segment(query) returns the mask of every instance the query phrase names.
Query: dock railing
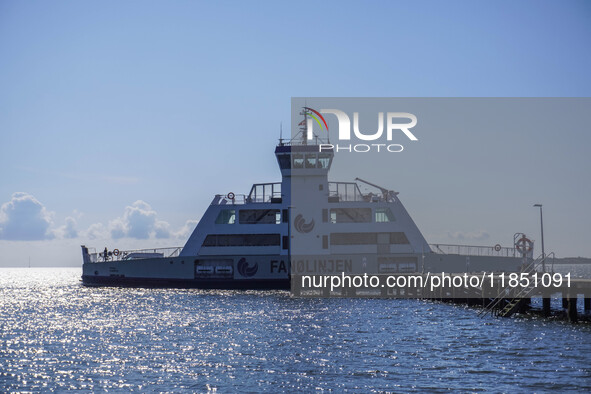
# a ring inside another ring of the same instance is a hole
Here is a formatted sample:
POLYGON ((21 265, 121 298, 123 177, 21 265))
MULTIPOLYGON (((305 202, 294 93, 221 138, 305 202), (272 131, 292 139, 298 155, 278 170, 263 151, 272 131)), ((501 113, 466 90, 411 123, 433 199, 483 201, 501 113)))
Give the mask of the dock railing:
POLYGON ((429 244, 429 245, 434 253, 472 256, 485 256, 508 257, 521 257, 521 253, 517 251, 517 249, 513 247, 501 247, 500 245, 490 246, 457 245, 449 244, 429 244))

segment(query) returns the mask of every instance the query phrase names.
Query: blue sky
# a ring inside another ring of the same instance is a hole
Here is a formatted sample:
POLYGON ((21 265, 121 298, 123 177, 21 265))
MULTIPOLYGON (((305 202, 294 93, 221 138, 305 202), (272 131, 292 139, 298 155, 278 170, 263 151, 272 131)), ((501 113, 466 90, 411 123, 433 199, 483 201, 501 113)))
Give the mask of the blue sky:
MULTIPOLYGON (((591 91, 591 3, 584 1, 531 1, 486 3, 467 1, 284 2, 108 1, 82 2, 0 1, 0 206, 0 266, 26 264, 30 255, 34 265, 80 265, 79 244, 125 248, 182 245, 192 224, 201 216, 215 193, 248 192, 251 183, 279 180, 279 175, 272 152, 280 124, 290 125, 290 97, 394 97, 504 97, 589 96, 591 91)), ((544 203, 548 245, 561 256, 591 256, 588 198, 590 161, 581 148, 590 144, 589 133, 577 132, 573 138, 566 138, 550 159, 563 163, 573 159, 576 164, 569 173, 551 173, 540 183, 559 186, 563 191, 547 203, 540 188, 538 201, 544 203)), ((469 202, 462 203, 462 186, 436 198, 442 212, 457 204, 466 206, 466 216, 455 215, 453 223, 424 207, 434 203, 418 178, 399 179, 402 199, 429 241, 456 243, 458 234, 466 234, 465 243, 480 243, 469 234, 490 233, 492 238, 483 243, 496 242, 506 221, 486 210, 476 220, 469 202)), ((537 211, 521 201, 503 207, 514 216, 521 215, 522 227, 504 229, 509 239, 516 229, 538 235, 537 211)), ((479 204, 485 207, 498 205, 498 197, 482 193, 479 204)), ((496 168, 498 157, 484 156, 482 165, 496 168)), ((532 142, 533 149, 548 149, 553 140, 532 142)), ((463 169, 454 164, 448 168, 461 176, 463 169)), ((550 158, 539 154, 540 162, 550 158)))

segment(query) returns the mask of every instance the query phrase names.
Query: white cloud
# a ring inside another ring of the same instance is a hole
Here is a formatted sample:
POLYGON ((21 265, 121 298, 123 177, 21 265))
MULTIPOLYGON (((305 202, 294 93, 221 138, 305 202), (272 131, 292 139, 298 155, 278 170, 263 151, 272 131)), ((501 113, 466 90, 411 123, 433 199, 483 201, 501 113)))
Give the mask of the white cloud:
POLYGON ((197 220, 187 220, 184 226, 176 232, 175 231, 174 236, 180 239, 188 239, 188 238, 195 228, 199 221, 197 220))
POLYGON ((122 218, 118 218, 109 222, 109 230, 112 238, 114 239, 118 239, 126 237, 127 233, 127 228, 126 223, 122 218))
POLYGON ((24 192, 18 192, 13 194, 10 201, 2 205, 0 209, 0 238, 7 240, 40 240, 51 239, 55 237, 54 233, 50 229, 53 218, 53 213, 47 210, 44 205, 33 196, 24 192))
POLYGON ((171 234, 170 230, 170 226, 167 222, 163 221, 157 220, 154 227, 155 233, 155 237, 158 238, 170 238, 171 234))
POLYGON ((77 228, 77 220, 73 217, 66 217, 65 224, 59 227, 53 231, 54 235, 58 238, 64 238, 68 239, 77 238, 78 234, 77 228))
POLYGON ((170 230, 170 226, 167 222, 156 219, 157 214, 148 203, 138 200, 125 208, 123 216, 110 221, 108 226, 110 234, 113 239, 118 239, 126 237, 138 239, 148 239, 153 237, 158 238, 170 238, 171 234, 170 230))
POLYGON ((74 239, 80 236, 90 240, 131 238, 140 240, 151 239, 169 239, 175 237, 182 237, 186 238, 195 225, 197 221, 188 221, 178 232, 172 231, 169 222, 158 220, 156 211, 146 202, 139 200, 126 207, 122 216, 109 221, 108 226, 101 223, 96 223, 81 231, 78 230, 78 221, 83 215, 75 210, 72 215, 65 218, 64 223, 58 227, 54 227, 54 213, 47 210, 45 206, 29 193, 17 192, 12 195, 11 200, 0 206, 0 239, 16 241, 29 241, 59 239, 74 239))
POLYGON ((480 231, 470 232, 464 233, 466 232, 452 232, 454 233, 449 232, 447 235, 451 238, 457 240, 483 241, 488 239, 490 238, 490 234, 485 231, 481 230, 480 231))
POLYGON ((102 223, 96 223, 92 225, 83 233, 83 237, 87 238, 91 240, 100 239, 104 239, 108 238, 109 233, 108 231, 102 223))

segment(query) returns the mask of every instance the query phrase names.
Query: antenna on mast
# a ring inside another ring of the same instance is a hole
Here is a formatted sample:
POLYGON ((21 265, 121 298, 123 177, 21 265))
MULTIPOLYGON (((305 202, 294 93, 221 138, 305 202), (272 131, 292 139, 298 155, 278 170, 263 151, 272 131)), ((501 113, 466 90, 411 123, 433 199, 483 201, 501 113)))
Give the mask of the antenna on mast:
POLYGON ((300 115, 304 115, 304 120, 299 123, 300 128, 300 132, 302 136, 302 145, 307 145, 308 129, 308 111, 304 108, 300 113, 300 115))
POLYGON ((282 145, 283 145, 282 130, 282 122, 280 122, 280 135, 279 144, 282 145))

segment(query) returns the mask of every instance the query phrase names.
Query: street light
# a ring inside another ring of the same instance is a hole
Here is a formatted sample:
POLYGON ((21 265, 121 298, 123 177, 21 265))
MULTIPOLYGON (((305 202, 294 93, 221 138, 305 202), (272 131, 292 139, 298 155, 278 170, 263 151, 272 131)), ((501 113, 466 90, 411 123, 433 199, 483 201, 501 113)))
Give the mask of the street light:
POLYGON ((542 267, 545 273, 545 257, 544 242, 543 223, 542 204, 534 204, 533 207, 539 207, 540 209, 540 215, 541 231, 541 235, 542 253, 542 267))

